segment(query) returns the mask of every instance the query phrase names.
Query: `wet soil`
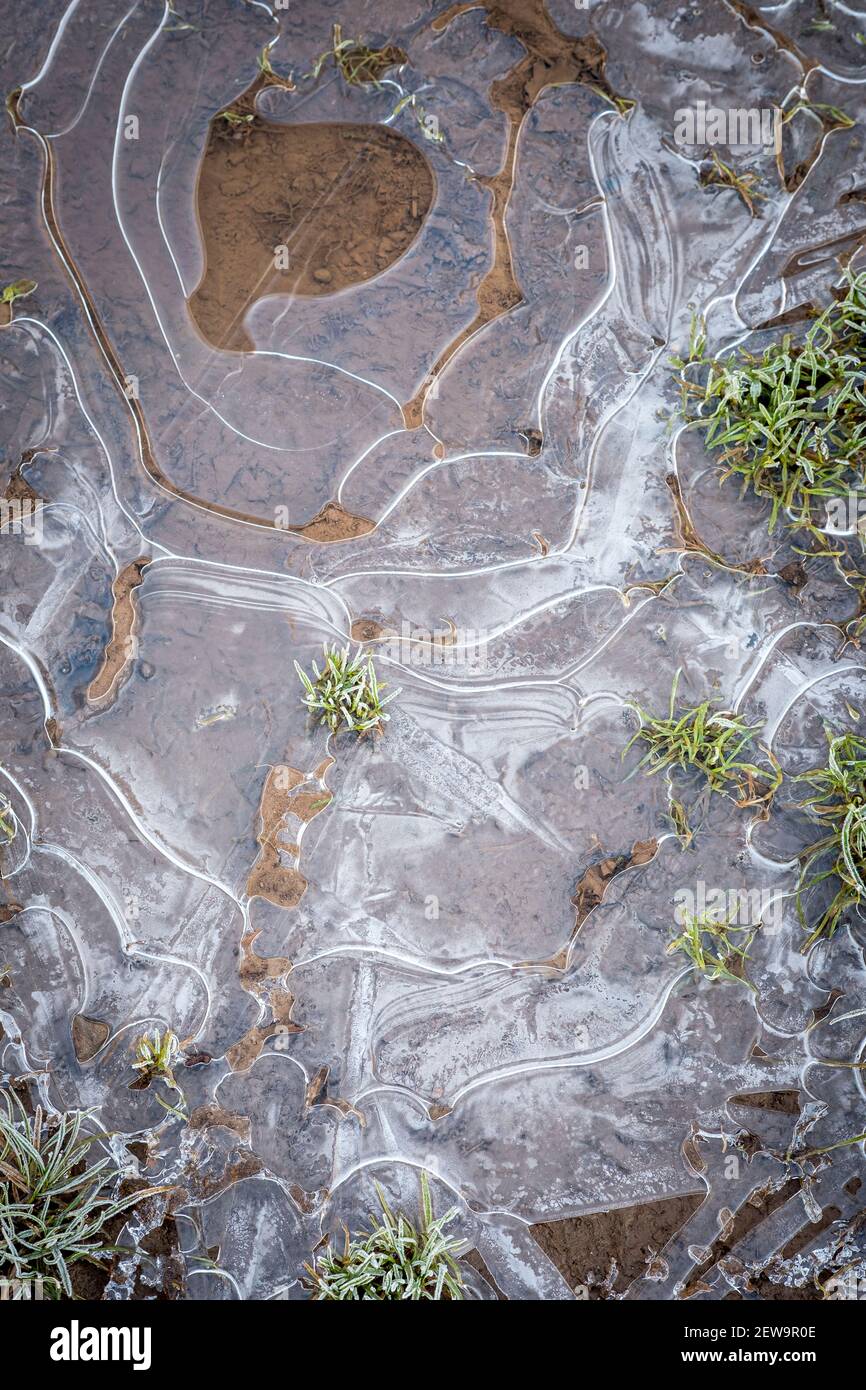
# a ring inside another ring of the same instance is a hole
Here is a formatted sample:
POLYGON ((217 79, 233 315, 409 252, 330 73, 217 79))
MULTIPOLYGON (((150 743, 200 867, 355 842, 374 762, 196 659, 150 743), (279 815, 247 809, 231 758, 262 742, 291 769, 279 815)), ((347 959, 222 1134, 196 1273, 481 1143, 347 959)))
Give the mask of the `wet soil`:
POLYGON ((530 1227, 533 1237, 570 1285, 584 1297, 595 1300, 622 1293, 629 1283, 644 1272, 661 1249, 695 1212, 703 1200, 701 1192, 564 1220, 538 1223, 530 1227))
POLYGON ((322 123, 276 125, 256 115, 250 123, 233 127, 221 116, 214 118, 198 181, 198 211, 206 258, 205 275, 187 303, 200 332, 216 349, 246 351, 254 347, 243 326, 244 314, 255 301, 269 294, 326 296, 379 275, 403 255, 417 236, 434 198, 434 177, 421 151, 401 133, 378 125, 322 123))
POLYGON ((142 583, 144 567, 149 563, 150 557, 141 557, 122 569, 112 585, 113 602, 111 619, 112 635, 106 647, 100 668, 88 687, 87 698, 89 703, 104 708, 113 702, 123 681, 129 674, 135 653, 136 612, 134 591, 142 583))
POLYGON ((265 782, 260 809, 260 828, 257 838, 261 852, 249 876, 247 890, 249 897, 262 897, 282 908, 289 909, 296 907, 307 887, 307 881, 293 864, 285 862, 286 857, 297 859, 300 850, 292 837, 291 817, 300 825, 305 824, 326 807, 331 799, 330 794, 320 788, 302 791, 301 787, 306 780, 304 774, 293 768, 280 766, 271 769, 265 782))
POLYGON ((80 1062, 86 1062, 92 1059, 107 1040, 110 1034, 110 1028, 108 1024, 100 1020, 89 1017, 83 1014, 76 1014, 72 1021, 72 1038, 76 1056, 80 1062))

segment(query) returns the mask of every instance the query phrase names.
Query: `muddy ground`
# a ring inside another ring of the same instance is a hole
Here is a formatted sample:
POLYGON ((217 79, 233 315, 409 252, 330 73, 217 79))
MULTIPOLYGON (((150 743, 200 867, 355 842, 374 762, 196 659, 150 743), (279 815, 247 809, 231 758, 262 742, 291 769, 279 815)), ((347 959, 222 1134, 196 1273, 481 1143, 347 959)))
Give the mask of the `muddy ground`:
POLYGON ((364 0, 274 10, 222 0, 179 0, 170 10, 39 0, 17 23, 4 57, 5 282, 36 281, 0 323, 6 380, 0 559, 0 774, 17 832, 3 848, 0 904, 0 1076, 50 1109, 95 1108, 123 1182, 170 1189, 120 1235, 130 1252, 77 1286, 83 1297, 303 1299, 302 1268, 325 1238, 365 1223, 382 1183, 392 1203, 415 1212, 419 1171, 429 1172, 437 1211, 454 1204, 472 1299, 821 1299, 866 1273, 861 1195, 864 925, 858 911, 808 953, 793 893, 808 829, 787 792, 737 806, 687 779, 644 778, 628 745, 643 710, 665 710, 677 671, 682 698, 740 710, 789 779, 817 764, 829 729, 857 731, 866 715, 858 575, 768 525, 768 505, 737 492, 697 433, 680 431, 676 370, 697 312, 715 353, 801 329, 863 258, 864 47, 853 15, 837 4, 767 6, 505 0, 475 6, 396 0, 387 17, 364 0), (394 701, 380 737, 333 736, 306 717, 293 667, 350 638, 372 652, 394 701), (711 982, 667 949, 682 892, 760 902, 739 978, 711 982), (709 146, 676 142, 677 113, 698 105, 795 112, 768 144, 719 146, 740 182, 720 177, 709 146), (152 1027, 175 1032, 180 1111, 130 1072, 135 1039, 152 1027))

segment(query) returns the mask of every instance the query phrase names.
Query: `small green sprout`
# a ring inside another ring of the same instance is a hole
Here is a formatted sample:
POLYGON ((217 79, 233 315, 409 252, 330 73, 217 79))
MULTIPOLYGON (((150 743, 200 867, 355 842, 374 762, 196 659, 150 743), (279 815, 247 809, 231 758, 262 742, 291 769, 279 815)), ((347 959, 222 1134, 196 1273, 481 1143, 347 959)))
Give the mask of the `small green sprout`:
POLYGON ((709 911, 699 915, 685 914, 682 923, 682 931, 674 937, 666 948, 667 954, 684 953, 699 972, 709 981, 729 980, 755 990, 755 986, 742 975, 730 970, 731 963, 742 965, 748 958, 748 948, 755 934, 755 928, 732 926, 729 919, 717 920, 709 911), (750 932, 744 947, 731 940, 732 933, 750 932))
POLYGON ((418 99, 417 93, 405 93, 397 102, 391 114, 393 119, 408 107, 414 117, 424 138, 434 143, 444 143, 444 136, 440 130, 437 118, 429 114, 424 106, 418 99))
POLYGON ((347 86, 368 88, 375 92, 382 92, 386 85, 397 90, 400 94, 391 112, 391 121, 408 108, 426 141, 445 146, 445 138, 440 129, 437 117, 430 114, 420 100, 418 93, 406 92, 394 76, 382 81, 383 74, 392 69, 399 69, 407 62, 406 54, 399 47, 389 44, 376 50, 357 38, 343 38, 341 24, 333 24, 331 47, 319 55, 310 71, 302 75, 302 80, 317 80, 326 64, 332 60, 347 86))
POLYGON ((699 178, 703 186, 719 186, 731 188, 738 194, 747 207, 752 217, 758 217, 754 204, 755 199, 766 200, 766 195, 760 192, 760 181, 757 175, 750 171, 739 174, 730 166, 723 162, 716 151, 712 149, 708 163, 703 166, 699 178))
POLYGON ((464 1298, 463 1283, 457 1260, 465 1245, 462 1240, 447 1236, 445 1229, 457 1214, 457 1207, 434 1219, 427 1175, 422 1173, 420 1182, 421 1208, 418 1230, 403 1214, 393 1215, 377 1182, 376 1189, 382 1212, 381 1220, 371 1215, 371 1232, 352 1238, 346 1228, 343 1253, 335 1253, 328 1249, 305 1269, 308 1276, 303 1282, 313 1301, 460 1300, 464 1298))
POLYGON ((18 300, 30 295, 38 288, 36 281, 24 279, 5 286, 0 294, 0 304, 6 304, 11 305, 18 300))
POLYGON ((157 1093, 156 1098, 162 1106, 181 1118, 185 1118, 186 1101, 182 1091, 175 1078, 173 1068, 180 1053, 180 1044, 175 1034, 168 1028, 162 1034, 159 1029, 155 1028, 137 1038, 135 1049, 135 1059, 131 1066, 140 1074, 130 1089, 145 1090, 154 1082, 161 1081, 180 1097, 181 1109, 171 1105, 157 1093))
POLYGON ((824 125, 832 129, 850 129, 858 122, 840 108, 830 104, 809 102, 800 100, 782 113, 782 124, 787 124, 794 116, 804 111, 814 114, 820 119, 824 125))
POLYGON ((332 46, 319 55, 309 73, 304 75, 309 78, 317 79, 326 63, 332 59, 347 85, 361 85, 370 84, 378 90, 382 88, 379 78, 384 71, 406 62, 406 55, 394 45, 387 45, 380 49, 373 49, 358 39, 343 38, 341 24, 335 23, 332 30, 332 46))
POLYGON ((829 736, 827 766, 798 775, 795 780, 809 785, 815 794, 797 804, 826 829, 827 833, 804 852, 797 894, 798 910, 802 925, 808 930, 803 905, 803 896, 807 890, 828 879, 838 879, 838 889, 830 904, 802 947, 804 953, 821 937, 832 938, 846 909, 866 905, 866 739, 850 734, 829 736), (831 865, 810 877, 812 865, 832 858, 831 865))
POLYGON ((115 1200, 106 1194, 119 1173, 108 1156, 88 1166, 90 1147, 105 1135, 81 1133, 93 1111, 74 1111, 47 1118, 39 1107, 31 1117, 13 1090, 0 1087, 0 1277, 31 1280, 41 1276, 56 1281, 69 1298, 73 1293, 69 1267, 82 1259, 96 1264, 102 1256, 112 1254, 115 1247, 107 1242, 104 1232, 105 1224, 153 1192, 153 1188, 115 1200))
MULTIPOLYGON (((680 673, 678 669, 673 682, 668 717, 656 718, 635 705, 642 723, 623 751, 623 758, 637 740, 647 744, 648 748, 635 771, 643 769, 650 775, 675 766, 684 771, 693 768, 704 774, 711 790, 732 799, 740 807, 767 805, 783 779, 778 762, 769 750, 763 749, 772 767, 768 772, 743 756, 761 725, 748 725, 740 714, 713 708, 713 702, 708 700, 693 708, 675 708, 680 673)), ((682 843, 690 836, 683 807, 676 802, 675 823, 682 843)))
POLYGON ((218 113, 218 119, 225 121, 231 128, 247 126, 253 122, 255 118, 254 113, 240 113, 230 109, 226 109, 218 113))
POLYGON ((596 85, 590 84, 590 90, 607 102, 616 110, 621 117, 625 119, 637 105, 636 100, 610 93, 596 85))
POLYGON ((348 645, 343 649, 325 643, 323 647, 325 662, 321 673, 315 661, 312 666, 314 679, 310 678, 295 660, 295 668, 305 690, 303 701, 312 715, 320 715, 319 721, 337 734, 343 726, 361 736, 373 730, 380 732, 382 725, 391 717, 383 711, 385 706, 401 692, 399 688, 383 698, 380 692, 387 687, 378 683, 371 654, 364 655, 360 646, 353 658, 348 645))
POLYGON ((18 824, 16 815, 7 797, 0 792, 0 840, 8 845, 15 839, 18 831, 18 824))

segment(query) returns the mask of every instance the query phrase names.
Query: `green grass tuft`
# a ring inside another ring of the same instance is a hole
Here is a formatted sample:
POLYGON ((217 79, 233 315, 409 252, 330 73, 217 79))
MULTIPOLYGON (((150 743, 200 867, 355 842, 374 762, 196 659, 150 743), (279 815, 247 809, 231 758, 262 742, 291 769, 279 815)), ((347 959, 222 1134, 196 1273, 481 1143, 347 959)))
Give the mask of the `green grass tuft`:
POLYGON ((18 832, 18 824, 16 815, 8 798, 0 792, 0 843, 8 845, 14 841, 18 832))
POLYGON ((421 1174, 421 1209, 418 1227, 402 1214, 395 1216, 388 1206, 381 1187, 375 1184, 382 1214, 381 1219, 371 1215, 371 1231, 351 1239, 347 1230, 342 1254, 327 1250, 311 1265, 304 1266, 308 1277, 304 1282, 313 1301, 459 1300, 463 1300, 463 1281, 456 1259, 465 1242, 447 1235, 445 1229, 458 1213, 454 1207, 439 1218, 434 1218, 426 1172, 421 1174))
POLYGON ((39 1107, 31 1118, 15 1092, 0 1087, 0 1277, 23 1280, 41 1277, 55 1280, 68 1297, 72 1297, 70 1266, 81 1260, 97 1261, 115 1250, 103 1234, 106 1223, 152 1193, 153 1188, 116 1200, 107 1194, 118 1171, 109 1157, 87 1166, 92 1144, 106 1136, 84 1133, 83 1128, 93 1112, 74 1111, 47 1118, 39 1107))
POLYGON ((139 1074, 138 1078, 132 1085, 131 1089, 145 1090, 153 1083, 161 1081, 179 1096, 181 1108, 171 1105, 157 1093, 156 1098, 163 1107, 180 1118, 185 1119, 186 1100, 175 1078, 173 1068, 180 1053, 180 1045, 176 1035, 168 1028, 162 1033, 155 1028, 137 1038, 132 1066, 139 1074))
POLYGON ((0 293, 0 304, 12 304, 19 299, 29 296, 37 289, 37 282, 24 279, 5 286, 0 293))
POLYGON ((729 357, 706 360, 704 339, 693 330, 690 360, 673 359, 683 372, 684 396, 683 413, 690 427, 704 431, 708 448, 718 452, 723 478, 739 477, 743 489, 771 502, 770 532, 784 512, 792 528, 807 528, 815 534, 826 524, 828 503, 861 487, 866 479, 866 271, 856 275, 847 269, 839 298, 819 315, 799 344, 788 333, 758 356, 742 348, 729 357))
POLYGON ((819 883, 836 878, 839 886, 830 904, 802 947, 804 953, 821 937, 832 938, 846 909, 866 905, 866 740, 850 733, 829 737, 827 766, 798 775, 794 780, 808 784, 815 793, 797 804, 824 827, 827 833, 804 852, 797 894, 798 910, 802 925, 809 931, 803 905, 804 894, 819 883), (830 866, 812 874, 813 865, 831 859, 830 866))
MULTIPOLYGON (((763 749, 772 767, 764 770, 744 755, 761 725, 748 725, 741 715, 715 708, 709 699, 692 708, 676 708, 676 696, 680 674, 678 670, 673 683, 668 716, 658 718, 637 707, 642 723, 623 751, 623 758, 637 740, 649 746, 635 771, 643 770, 652 775, 669 768, 696 769, 704 775, 711 790, 729 798, 741 807, 767 805, 781 782, 782 776, 778 763, 769 750, 763 749)), ((688 832, 682 805, 675 803, 678 808, 676 824, 681 841, 688 832)))
POLYGON ((359 646, 353 658, 349 646, 341 649, 324 643, 325 664, 321 673, 315 661, 312 666, 314 679, 310 678, 295 660, 295 668, 305 690, 303 701, 312 715, 320 715, 319 721, 337 734, 344 727, 360 736, 372 731, 381 732, 382 725, 390 718, 383 708, 401 692, 399 688, 383 698, 382 692, 387 685, 378 683, 371 654, 364 654, 359 646))
POLYGON ((710 981, 729 980, 755 990, 755 986, 741 974, 735 973, 731 968, 731 963, 741 966, 749 959, 748 950, 755 933, 754 927, 733 927, 728 919, 717 920, 709 912, 698 915, 685 914, 681 930, 668 945, 667 954, 680 952, 686 955, 697 971, 710 981), (739 946, 730 938, 737 932, 749 932, 745 946, 739 946))
POLYGON ((760 191, 760 179, 752 170, 739 174, 729 165, 723 162, 716 151, 712 150, 708 159, 702 167, 699 176, 700 183, 704 186, 719 186, 729 188, 736 192, 745 204, 753 218, 759 215, 755 207, 755 200, 766 200, 766 195, 760 191))

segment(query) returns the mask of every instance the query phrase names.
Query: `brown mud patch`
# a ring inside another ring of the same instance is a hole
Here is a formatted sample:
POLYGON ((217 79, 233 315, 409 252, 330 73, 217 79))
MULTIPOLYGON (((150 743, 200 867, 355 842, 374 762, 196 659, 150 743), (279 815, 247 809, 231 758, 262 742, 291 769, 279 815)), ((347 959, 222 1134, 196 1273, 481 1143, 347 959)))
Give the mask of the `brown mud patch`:
POLYGON ((90 1061, 96 1054, 108 1039, 110 1032, 109 1024, 79 1013, 73 1017, 71 1028, 73 1045, 77 1060, 81 1063, 90 1061))
POLYGON ((355 1116, 359 1121, 362 1128, 366 1127, 366 1121, 364 1115, 343 1098, 330 1095, 328 1087, 330 1072, 330 1067, 324 1064, 306 1085, 304 1102, 305 1108, 310 1108, 315 1105, 329 1106, 336 1109, 344 1118, 350 1115, 355 1116))
MULTIPOLYGON (((156 457, 144 409, 139 399, 128 391, 129 377, 107 332, 83 275, 72 255, 61 230, 55 207, 56 164, 50 142, 39 139, 44 161, 41 203, 46 227, 60 253, 63 266, 84 308, 88 327, 126 408, 132 417, 135 452, 144 470, 155 483, 170 495, 218 516, 305 537, 309 540, 339 541, 374 528, 365 518, 352 518, 340 508, 344 525, 331 527, 326 535, 321 534, 323 516, 337 503, 330 503, 309 523, 285 526, 270 518, 224 506, 175 485, 163 470, 156 457)), ((261 74, 245 96, 250 102, 265 85, 291 87, 291 83, 272 74, 261 74)), ((17 136, 24 127, 18 108, 20 88, 7 101, 7 109, 17 136)))
POLYGON ((605 1299, 623 1292, 632 1281, 646 1272, 666 1243, 692 1216, 705 1198, 703 1193, 662 1199, 634 1206, 556 1221, 538 1223, 529 1227, 533 1238, 571 1286, 581 1296, 592 1300, 605 1299))
POLYGON ((268 1021, 254 1025, 237 1042, 227 1049, 226 1060, 232 1071, 246 1071, 260 1055, 268 1039, 274 1036, 300 1033, 302 1029, 292 1018, 294 997, 285 981, 291 969, 291 961, 283 957, 262 957, 255 952, 254 944, 261 931, 247 926, 242 936, 240 946, 239 978, 243 989, 254 997, 270 1017, 268 1021))
POLYGON ((352 640, 359 643, 376 641, 386 635, 388 630, 373 618, 362 617, 354 620, 351 626, 350 633, 352 640))
POLYGON ((4 494, 5 500, 10 501, 24 501, 35 503, 44 501, 22 474, 22 468, 32 461, 38 453, 50 453, 55 451, 44 449, 27 449, 22 454, 18 463, 10 474, 4 494))
POLYGON ((250 898, 261 897, 286 910, 294 908, 300 902, 308 883, 296 866, 300 849, 295 840, 284 838, 290 830, 292 817, 301 826, 309 821, 329 804, 332 795, 321 785, 312 784, 305 790, 300 790, 307 780, 304 774, 293 768, 284 765, 271 768, 266 779, 259 810, 260 829, 256 838, 261 851, 248 877, 247 892, 250 898))
POLYGON ((799 1090, 790 1090, 755 1092, 734 1095, 729 1098, 729 1103, 747 1107, 765 1109, 775 1113, 798 1116, 801 1110, 800 1094, 799 1090))
POLYGON ((370 519, 355 515, 347 511, 337 502, 329 501, 317 515, 308 522, 292 529, 298 534, 310 540, 327 543, 351 539, 367 534, 375 529, 375 523, 370 519))
POLYGON ((142 582, 144 569, 151 559, 146 556, 133 561, 120 572, 112 584, 112 635, 105 649, 100 669, 89 685, 87 692, 87 703, 104 708, 113 703, 123 682, 128 675, 135 655, 135 635, 137 620, 134 591, 142 582))
POLYGON ((243 317, 251 305, 269 293, 324 297, 373 278, 393 265, 412 245, 434 200, 435 184, 431 168, 417 146, 397 131, 376 124, 322 123, 276 125, 254 114, 252 122, 232 128, 221 115, 214 118, 199 175, 197 193, 199 221, 205 250, 205 272, 187 304, 198 329, 209 343, 220 350, 249 351, 254 346, 243 327, 243 317), (274 258, 276 247, 285 247, 287 264, 279 269, 274 258))
POLYGON ((636 841, 630 853, 607 856, 589 865, 576 884, 575 891, 570 900, 575 909, 575 920, 569 940, 556 955, 542 962, 526 962, 525 965, 538 964, 560 971, 567 970, 571 946, 584 922, 593 910, 601 903, 612 880, 627 869, 644 865, 652 860, 658 849, 658 840, 636 841))

